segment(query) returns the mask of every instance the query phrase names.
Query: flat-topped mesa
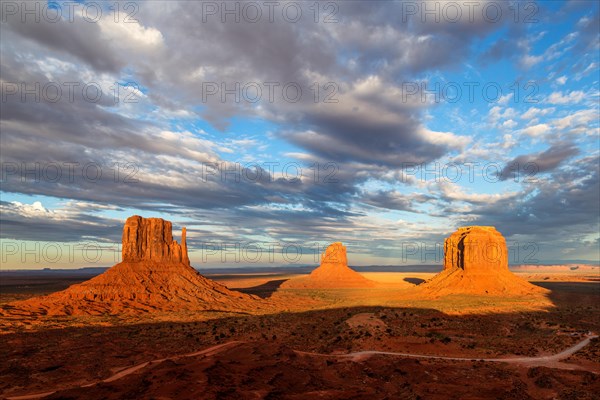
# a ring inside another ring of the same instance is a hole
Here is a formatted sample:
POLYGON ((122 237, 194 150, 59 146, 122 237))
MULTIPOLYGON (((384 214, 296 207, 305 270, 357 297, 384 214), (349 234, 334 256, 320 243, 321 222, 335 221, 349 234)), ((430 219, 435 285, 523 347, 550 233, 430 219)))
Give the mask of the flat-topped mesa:
POLYGON ((123 262, 138 262, 142 261, 183 263, 190 266, 189 258, 187 253, 186 236, 186 229, 183 227, 182 234, 181 244, 174 240, 172 236, 172 223, 159 218, 145 218, 136 215, 128 218, 123 229, 122 244, 122 256, 123 262))
POLYGON ((444 247, 444 270, 450 270, 459 268, 470 273, 482 273, 486 274, 493 273, 497 271, 508 271, 508 253, 505 240, 501 233, 496 230, 494 226, 469 226, 459 228, 445 240, 444 247))

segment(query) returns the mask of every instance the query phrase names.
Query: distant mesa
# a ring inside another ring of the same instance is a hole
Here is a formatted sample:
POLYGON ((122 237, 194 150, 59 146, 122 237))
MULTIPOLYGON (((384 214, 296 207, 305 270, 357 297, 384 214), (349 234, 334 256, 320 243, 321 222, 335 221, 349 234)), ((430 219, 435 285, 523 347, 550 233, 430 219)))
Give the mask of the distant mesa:
POLYGON ((319 267, 312 271, 308 277, 296 278, 288 281, 282 286, 288 288, 351 288, 374 287, 376 283, 366 278, 359 273, 348 267, 346 247, 340 241, 329 245, 321 257, 321 262, 319 267))
POLYGON ((143 218, 139 216, 128 217, 123 230, 122 243, 122 261, 100 275, 82 283, 73 285, 63 291, 10 304, 3 310, 14 315, 20 312, 44 315, 94 315, 149 312, 158 311, 205 310, 237 311, 260 308, 261 305, 257 297, 230 290, 226 287, 203 276, 190 266, 186 242, 186 231, 184 227, 180 244, 172 238, 172 223, 159 218, 143 218))
POLYGON ((508 268, 508 252, 505 239, 493 226, 470 226, 460 228, 446 239, 444 245, 444 268, 442 272, 420 285, 418 289, 434 295, 443 295, 459 293, 472 294, 507 295, 523 295, 535 293, 547 293, 546 289, 534 285, 514 275, 508 268))

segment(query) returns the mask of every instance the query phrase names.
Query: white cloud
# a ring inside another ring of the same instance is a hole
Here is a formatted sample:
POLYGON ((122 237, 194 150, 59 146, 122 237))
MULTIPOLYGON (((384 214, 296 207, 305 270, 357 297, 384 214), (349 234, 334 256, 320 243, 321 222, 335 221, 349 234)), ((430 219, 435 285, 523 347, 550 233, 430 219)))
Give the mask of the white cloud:
POLYGON ((584 98, 586 94, 582 91, 571 91, 570 93, 554 92, 548 97, 547 101, 551 104, 575 104, 581 102, 584 98))
POLYGON ((425 128, 421 128, 420 131, 421 136, 425 138, 428 142, 437 145, 441 145, 458 150, 463 149, 466 145, 470 143, 472 139, 470 137, 457 135, 451 132, 447 132, 433 131, 425 128))
POLYGON ((564 75, 556 79, 556 82, 560 85, 564 85, 566 82, 568 78, 564 75))
POLYGON ((500 98, 497 103, 501 105, 506 105, 511 98, 513 97, 513 93, 509 93, 509 94, 500 97, 500 98))
POLYGON ((40 216, 48 218, 56 218, 56 213, 44 207, 40 201, 36 201, 31 204, 22 203, 17 201, 14 201, 9 203, 13 206, 10 208, 6 207, 2 207, 3 212, 15 213, 25 218, 38 217, 40 216))
POLYGON ((158 29, 151 27, 145 27, 141 25, 136 21, 128 21, 126 22, 122 19, 116 23, 112 15, 108 14, 99 20, 98 23, 104 37, 118 46, 134 51, 142 49, 152 50, 161 47, 164 43, 164 39, 162 34, 158 29))
POLYGON ((510 119, 502 123, 502 127, 508 129, 512 129, 518 125, 519 124, 512 119, 510 119))
POLYGON ((503 136, 503 140, 505 140, 501 143, 501 147, 504 149, 509 149, 513 147, 517 144, 517 142, 511 134, 506 134, 503 136))
POLYGON ((551 127, 546 124, 539 124, 523 129, 522 132, 524 134, 532 137, 536 137, 544 134, 551 130, 551 127))
POLYGON ((583 74, 585 74, 597 68, 599 63, 593 62, 583 71, 583 74))
POLYGON ((526 112, 521 115, 521 119, 531 119, 535 118, 539 116, 544 116, 548 114, 553 113, 556 109, 552 107, 550 108, 546 108, 542 109, 534 107, 530 107, 526 112))
POLYGON ((315 159, 316 158, 312 155, 308 153, 298 152, 287 152, 289 153, 284 153, 284 156, 304 161, 311 161, 315 159))
POLYGON ((498 106, 493 106, 488 113, 488 118, 490 122, 494 124, 498 123, 502 119, 509 119, 515 116, 517 114, 513 108, 507 108, 503 111, 502 107, 498 106))
POLYGON ((529 54, 522 56, 520 62, 521 66, 527 69, 529 69, 543 60, 543 56, 536 56, 528 55, 529 54))
POLYGON ((165 154, 169 154, 176 155, 200 162, 215 162, 219 160, 214 151, 228 152, 227 148, 207 139, 201 138, 188 131, 175 131, 163 130, 156 132, 148 132, 148 136, 155 146, 163 150, 165 154))
POLYGON ((591 20, 588 16, 584 16, 577 22, 576 26, 580 28, 586 27, 591 21, 591 20))
MULTIPOLYGON (((0 209, 3 215, 19 216, 21 218, 40 218, 46 220, 63 221, 71 218, 75 218, 79 213, 92 211, 96 212, 104 210, 115 210, 119 208, 113 205, 109 205, 83 201, 70 200, 63 203, 54 209, 49 209, 44 206, 41 201, 35 201, 31 204, 23 203, 16 201, 7 202, 6 204, 0 205, 0 209)), ((95 222, 89 221, 80 221, 80 223, 92 224, 95 222)))
POLYGON ((583 71, 579 72, 576 74, 574 79, 577 81, 579 81, 580 80, 591 72, 593 71, 597 71, 598 67, 598 63, 594 62, 593 62, 583 71))
POLYGON ((455 201, 462 201, 470 203, 478 203, 493 204, 501 200, 513 197, 518 193, 512 192, 488 194, 476 193, 467 193, 463 187, 450 182, 441 181, 436 184, 442 195, 445 199, 455 201))
POLYGON ((247 138, 243 138, 245 139, 233 139, 229 142, 230 144, 231 145, 248 149, 249 148, 254 148, 258 146, 259 142, 255 139, 247 138))
MULTIPOLYGON (((587 126, 591 122, 598 121, 599 117, 597 110, 591 109, 581 110, 562 118, 551 121, 555 127, 559 129, 564 129, 572 127, 581 126, 587 126)), ((594 132, 591 129, 590 132, 594 132)))

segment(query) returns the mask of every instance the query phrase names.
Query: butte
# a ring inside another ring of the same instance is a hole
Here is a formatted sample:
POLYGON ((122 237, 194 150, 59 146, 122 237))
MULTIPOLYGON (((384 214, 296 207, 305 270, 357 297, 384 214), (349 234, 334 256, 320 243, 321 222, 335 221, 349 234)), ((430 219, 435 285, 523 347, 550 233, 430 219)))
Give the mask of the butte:
POLYGON ((288 288, 320 288, 327 289, 350 288, 362 288, 375 287, 376 283, 366 278, 357 272, 348 267, 346 248, 342 243, 337 242, 328 246, 328 247, 322 255, 320 266, 311 272, 308 277, 295 278, 284 283, 283 287, 288 288))
POLYGON ((149 312, 168 312, 186 310, 245 311, 261 308, 261 302, 257 297, 230 290, 226 287, 203 276, 191 267, 187 251, 185 227, 182 231, 181 244, 172 239, 172 223, 159 218, 143 218, 139 216, 128 217, 123 230, 122 241, 122 261, 101 274, 85 282, 73 285, 62 291, 9 304, 4 307, 4 312, 14 315, 22 314, 37 315, 92 315, 141 314, 149 312))
POLYGON ((429 280, 418 286, 419 290, 430 295, 439 296, 454 294, 499 295, 520 296, 537 293, 547 293, 546 289, 536 286, 513 274, 508 267, 508 252, 505 239, 493 226, 470 226, 460 228, 446 239, 444 245, 444 270, 429 280))

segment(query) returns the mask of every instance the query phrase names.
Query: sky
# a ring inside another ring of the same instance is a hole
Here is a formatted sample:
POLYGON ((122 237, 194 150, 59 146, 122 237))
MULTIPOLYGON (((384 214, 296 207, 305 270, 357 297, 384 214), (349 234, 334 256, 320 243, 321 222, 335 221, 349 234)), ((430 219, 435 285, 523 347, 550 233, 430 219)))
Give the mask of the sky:
POLYGON ((74 268, 111 265, 119 261, 122 227, 127 216, 161 217, 173 222, 175 239, 186 226, 191 260, 195 268, 315 265, 325 245, 339 240, 347 246, 350 265, 441 264, 444 238, 461 226, 493 225, 506 237, 510 264, 598 263, 600 258, 599 109, 599 9, 597 1, 463 1, 183 2, 1 2, 0 19, 1 146, 0 235, 2 269, 74 268))

